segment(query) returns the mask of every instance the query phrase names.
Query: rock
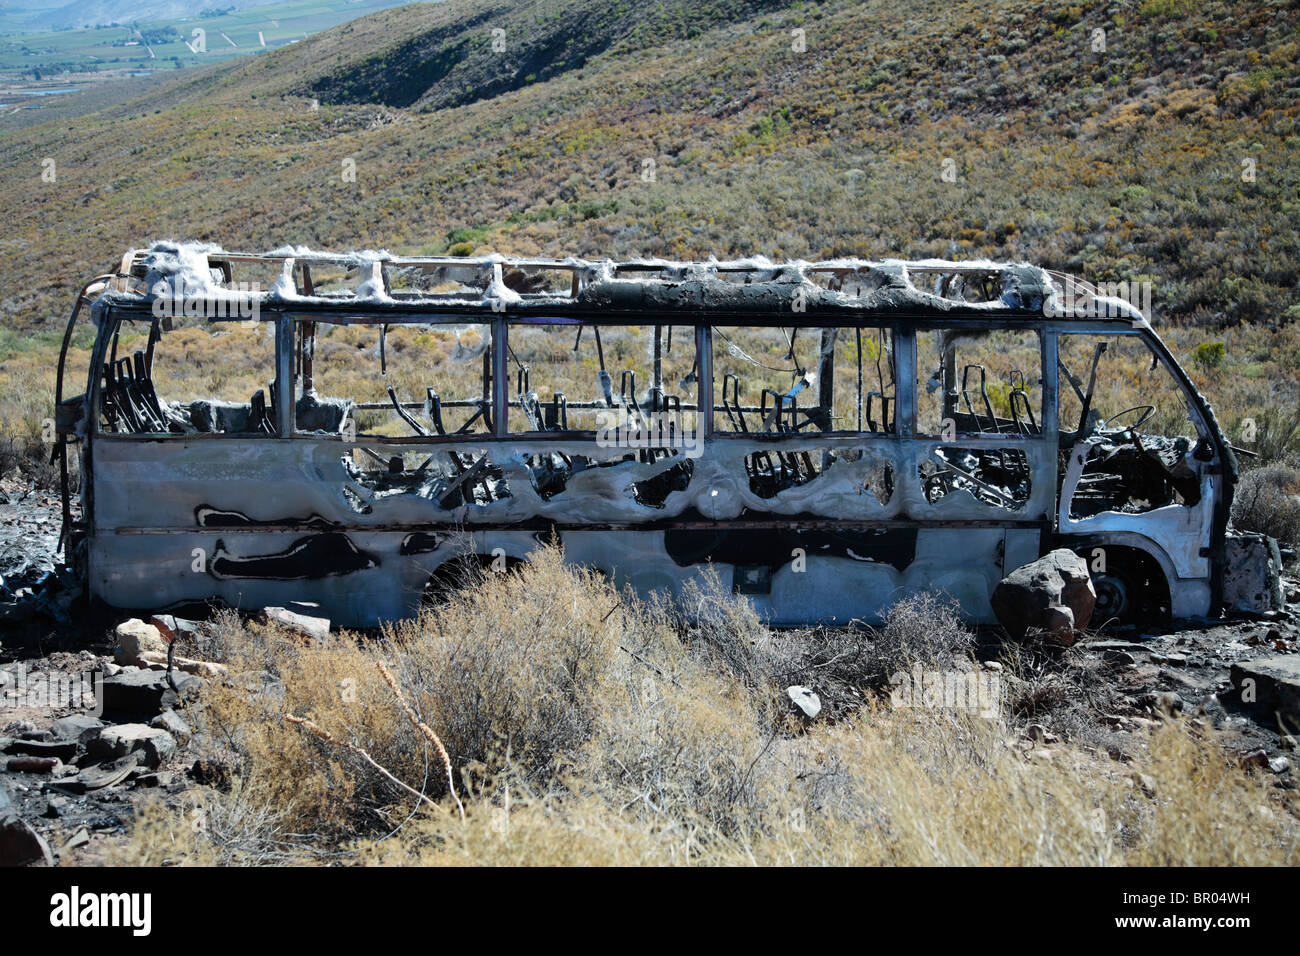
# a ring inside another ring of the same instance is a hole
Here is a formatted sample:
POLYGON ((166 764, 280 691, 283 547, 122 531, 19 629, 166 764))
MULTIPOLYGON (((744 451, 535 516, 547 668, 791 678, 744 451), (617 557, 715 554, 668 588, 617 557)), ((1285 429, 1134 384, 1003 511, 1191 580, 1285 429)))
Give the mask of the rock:
POLYGON ((1012 640, 1021 641, 1033 630, 1048 634, 1052 643, 1062 646, 1073 645, 1076 630, 1086 627, 1090 621, 1096 598, 1086 562, 1068 549, 1058 549, 1014 571, 997 584, 990 601, 994 612, 1012 640))
POLYGON ((1027 726, 1024 731, 1024 736, 1032 742, 1050 744, 1059 742, 1059 738, 1040 724, 1035 723, 1027 726))
POLYGON ((135 782, 138 787, 147 788, 163 788, 170 787, 174 782, 175 778, 175 774, 170 771, 159 771, 154 773, 144 774, 136 778, 135 782))
POLYGON ((16 816, 11 815, 0 820, 0 867, 10 867, 42 862, 46 865, 53 866, 55 861, 46 841, 27 824, 16 816))
POLYGON ((1139 706, 1149 708, 1162 715, 1172 716, 1182 712, 1184 708, 1184 702, 1181 696, 1173 691, 1143 693, 1136 700, 1139 706))
POLYGON ((786 688, 786 692, 792 702, 802 713, 807 719, 813 719, 818 716, 822 708, 821 702, 817 694, 807 687, 799 685, 793 685, 786 688))
POLYGON ((63 763, 59 758, 44 756, 23 756, 10 756, 6 762, 6 771, 13 773, 30 773, 55 775, 63 772, 63 763))
POLYGON ((6 786, 0 781, 0 817, 7 815, 10 811, 12 807, 12 799, 6 786))
POLYGON ((173 679, 177 689, 167 687, 162 696, 159 711, 166 710, 175 710, 186 702, 194 700, 207 684, 206 680, 200 676, 189 674, 174 674, 173 679))
POLYGON ((1126 667, 1135 665, 1136 661, 1132 654, 1126 651, 1117 649, 1107 649, 1102 652, 1102 660, 1115 667, 1126 667))
POLYGON ((90 730, 95 730, 105 726, 105 721, 81 713, 57 719, 52 726, 54 736, 62 740, 80 741, 83 734, 90 730))
POLYGON ((164 730, 140 724, 125 724, 104 728, 95 739, 89 742, 88 749, 92 755, 109 758, 120 758, 132 754, 140 756, 143 764, 151 769, 156 768, 176 751, 177 745, 171 734, 164 730))
POLYGON ((1271 771, 1276 774, 1281 774, 1290 769, 1290 762, 1288 758, 1284 756, 1279 756, 1268 761, 1268 766, 1271 771))
POLYGON ((328 640, 330 629, 330 619, 310 616, 292 611, 284 607, 265 607, 262 612, 267 621, 281 626, 314 642, 323 643, 328 640))
MULTIPOLYGON (((173 673, 177 671, 193 674, 210 679, 220 679, 228 676, 228 670, 225 665, 173 655, 172 662, 173 673)), ((160 668, 165 670, 167 663, 167 655, 150 652, 146 652, 141 656, 140 663, 156 669, 160 668)))
POLYGON ((151 616, 148 623, 156 629, 165 642, 171 643, 182 637, 193 638, 197 637, 199 632, 199 625, 192 621, 166 614, 151 616))
POLYGON ((90 842, 90 836, 88 831, 85 827, 81 827, 73 836, 68 839, 64 845, 63 850, 68 851, 74 850, 86 845, 90 842))
POLYGON ((1287 728, 1300 727, 1300 655, 1274 655, 1250 661, 1232 664, 1230 679, 1240 694, 1243 704, 1258 706, 1271 715, 1276 715, 1287 728))
POLYGON ((6 749, 6 754, 28 756, 38 758, 53 758, 64 762, 71 761, 75 755, 78 744, 74 741, 49 742, 32 740, 14 740, 6 749))
POLYGON ((1241 757, 1238 764, 1244 769, 1263 769, 1268 767, 1269 761, 1266 752, 1262 749, 1257 749, 1241 757))
POLYGON ((1154 777, 1145 773, 1139 773, 1136 777, 1136 782, 1138 786, 1147 797, 1154 797, 1156 793, 1156 782, 1154 777))
POLYGON ((170 690, 165 673, 143 670, 124 670, 113 676, 107 677, 102 681, 104 713, 121 717, 151 717, 162 712, 164 694, 170 690))
POLYGON ((173 710, 168 709, 150 721, 150 726, 164 730, 178 738, 187 738, 192 736, 192 730, 188 723, 173 710))
POLYGON ((71 802, 67 797, 59 796, 53 796, 48 799, 45 811, 43 815, 48 818, 58 818, 64 816, 71 808, 71 802))
POLYGON ((168 645, 157 628, 138 619, 132 618, 118 625, 115 631, 118 641, 118 646, 114 654, 122 665, 139 665, 145 653, 161 653, 165 657, 168 645))

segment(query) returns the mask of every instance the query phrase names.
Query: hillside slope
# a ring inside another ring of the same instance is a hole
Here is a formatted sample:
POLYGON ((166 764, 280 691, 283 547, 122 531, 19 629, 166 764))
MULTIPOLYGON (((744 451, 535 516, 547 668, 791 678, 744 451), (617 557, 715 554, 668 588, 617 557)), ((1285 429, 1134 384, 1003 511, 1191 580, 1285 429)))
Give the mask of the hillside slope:
MULTIPOLYGON (((1276 387, 1291 395, 1300 348, 1286 320, 1300 316, 1293 291, 1300 274, 1300 5, 1236 0, 1149 0, 1143 4, 1086 2, 1067 8, 1040 0, 832 1, 761 12, 757 3, 704 0, 623 10, 589 0, 565 0, 558 23, 528 31, 541 6, 509 7, 496 0, 451 0, 386 11, 256 59, 183 74, 143 100, 74 121, 47 124, 0 136, 6 324, 41 328, 66 310, 73 287, 133 244, 164 236, 210 239, 230 247, 269 248, 286 242, 441 252, 457 241, 507 252, 587 255, 988 256, 1033 260, 1101 280, 1152 280, 1158 321, 1219 328, 1244 322, 1285 328, 1230 358, 1248 367, 1246 402, 1276 401, 1276 387), (546 63, 480 54, 497 23, 521 49, 558 50, 546 63), (41 180, 44 159, 56 161, 57 182, 41 180), (440 58, 441 43, 465 54, 453 64, 440 58)), ((1192 331, 1188 349, 1210 333, 1192 331)))

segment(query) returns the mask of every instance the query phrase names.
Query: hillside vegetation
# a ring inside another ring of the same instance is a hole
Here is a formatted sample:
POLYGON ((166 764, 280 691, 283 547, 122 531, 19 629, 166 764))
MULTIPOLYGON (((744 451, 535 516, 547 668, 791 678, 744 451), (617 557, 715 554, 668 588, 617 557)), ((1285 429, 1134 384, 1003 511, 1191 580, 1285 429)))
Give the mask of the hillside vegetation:
POLYGON ((1223 359, 1195 366, 1208 393, 1234 417, 1293 414, 1300 343, 1292 330, 1300 247, 1300 4, 1204 0, 1058 4, 1026 0, 767 4, 754 0, 612 6, 583 0, 508 5, 498 0, 450 0, 383 11, 265 56, 181 74, 143 98, 97 114, 0 136, 6 341, 0 341, 8 381, 44 365, 10 329, 51 329, 80 281, 115 262, 125 247, 159 237, 191 237, 254 250, 289 243, 439 253, 448 249, 595 256, 982 256, 1030 260, 1102 281, 1151 281, 1157 323, 1187 362, 1205 342, 1225 342, 1223 359), (56 182, 40 179, 45 159, 55 160, 56 182))

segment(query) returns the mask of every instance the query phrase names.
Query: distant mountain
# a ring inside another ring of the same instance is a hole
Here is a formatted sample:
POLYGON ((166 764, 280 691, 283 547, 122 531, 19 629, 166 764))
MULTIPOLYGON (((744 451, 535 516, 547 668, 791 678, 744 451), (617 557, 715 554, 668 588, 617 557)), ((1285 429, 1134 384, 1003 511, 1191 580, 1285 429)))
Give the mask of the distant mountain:
POLYGON ((244 9, 268 5, 278 0, 165 0, 77 0, 79 2, 27 0, 28 2, 0 4, 0 28, 11 30, 45 31, 97 26, 112 23, 128 24, 134 22, 195 17, 202 9, 244 9))

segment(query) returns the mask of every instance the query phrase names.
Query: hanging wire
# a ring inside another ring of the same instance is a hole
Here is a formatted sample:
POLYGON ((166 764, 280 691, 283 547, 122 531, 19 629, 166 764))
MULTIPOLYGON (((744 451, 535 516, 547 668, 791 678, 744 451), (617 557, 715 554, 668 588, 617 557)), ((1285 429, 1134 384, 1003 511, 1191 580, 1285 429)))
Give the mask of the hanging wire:
POLYGON ((784 368, 767 365, 758 361, 744 351, 716 327, 712 330, 727 343, 729 353, 744 360, 757 367, 776 372, 785 372, 797 376, 802 374, 803 370, 799 368, 784 368))

